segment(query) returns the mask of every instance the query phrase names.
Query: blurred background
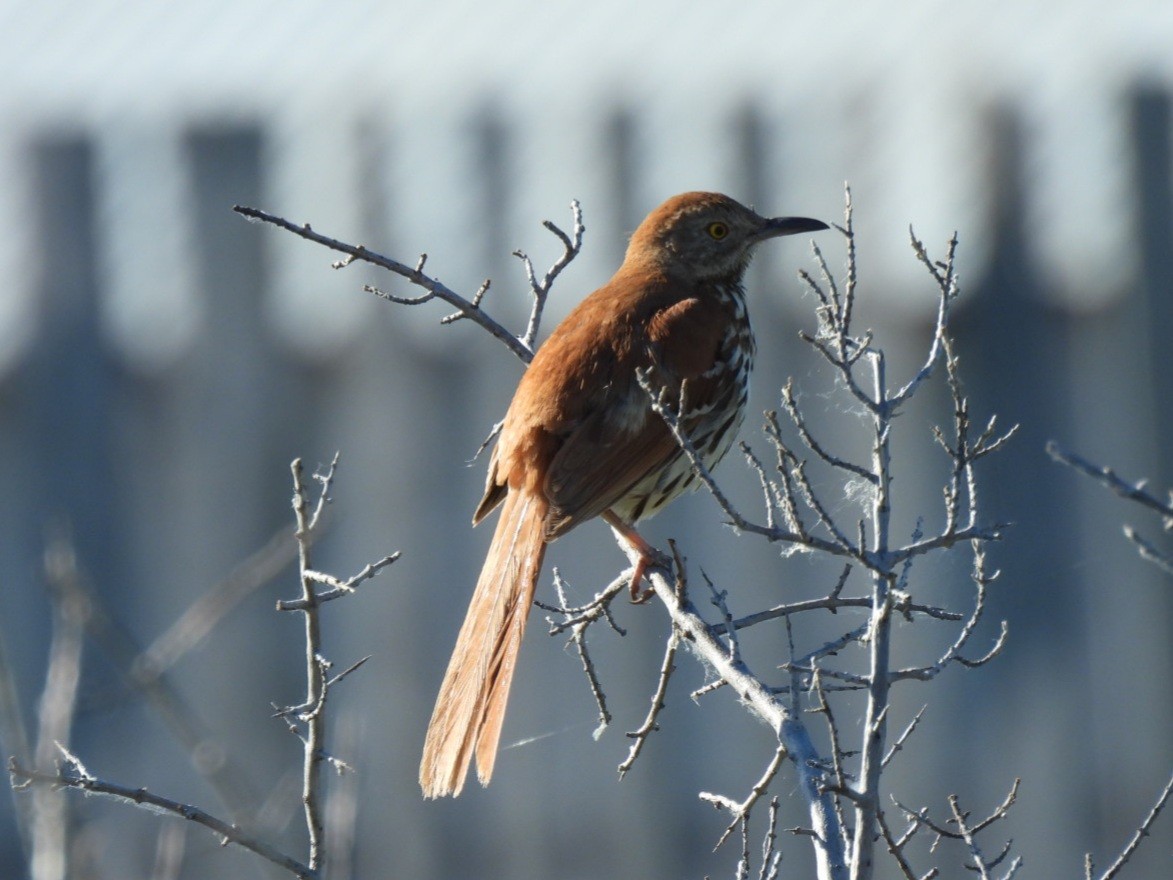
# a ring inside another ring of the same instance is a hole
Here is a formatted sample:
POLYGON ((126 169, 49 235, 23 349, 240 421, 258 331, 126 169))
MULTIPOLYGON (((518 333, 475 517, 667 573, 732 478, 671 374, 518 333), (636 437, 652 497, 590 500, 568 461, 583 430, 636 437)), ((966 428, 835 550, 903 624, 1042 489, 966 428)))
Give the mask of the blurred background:
MULTIPOLYGON (((986 521, 1015 523, 990 557, 1000 574, 974 652, 985 650, 1007 618, 1011 642, 993 665, 899 688, 889 728, 897 731, 926 702, 925 721, 887 776, 887 791, 942 818, 950 792, 983 814, 1022 776, 1019 801, 986 848, 1012 838, 1031 876, 1078 876, 1085 850, 1106 865, 1156 799, 1172 763, 1171 582, 1137 556, 1120 532, 1127 521, 1159 541, 1161 524, 1045 456, 1049 438, 1161 493, 1172 483, 1173 386, 1166 351, 1173 334, 1173 5, 1166 2, 742 3, 331 2, 0 2, 0 634, 28 738, 35 738, 52 621, 46 552, 69 536, 81 581, 94 597, 70 746, 95 774, 251 821, 293 854, 305 858, 298 795, 300 746, 270 709, 302 699, 301 621, 272 607, 298 591, 290 546, 264 556, 271 580, 240 564, 291 525, 289 460, 302 456, 311 470, 342 452, 329 533, 316 548, 315 566, 346 576, 395 549, 401 562, 325 613, 325 652, 340 668, 369 653, 372 661, 333 692, 333 750, 357 769, 337 801, 336 876, 462 878, 731 877, 738 843, 711 854, 726 819, 696 797, 700 789, 743 798, 773 753, 769 733, 724 694, 690 702, 704 676, 686 655, 646 754, 621 783, 615 773, 652 694, 667 628, 655 607, 616 607, 627 638, 597 632, 592 646, 616 721, 595 741, 596 712, 577 658, 533 616, 492 787, 439 803, 422 802, 414 777, 430 706, 490 534, 468 524, 483 483, 484 461, 465 466, 509 399, 522 365, 470 322, 439 326, 445 307, 397 308, 362 292, 364 282, 410 294, 401 282, 359 266, 332 271, 332 253, 232 214, 234 203, 256 205, 411 263, 426 251, 429 271, 468 296, 491 277, 486 307, 520 331, 529 305, 517 247, 543 269, 561 250, 541 220, 571 228, 570 199, 583 203, 586 248, 556 285, 545 329, 613 271, 634 225, 665 197, 687 189, 720 189, 766 212, 842 219, 844 181, 853 187, 860 254, 860 321, 888 353, 895 382, 911 375, 928 344, 936 290, 908 246, 909 223, 938 258, 956 229, 964 295, 953 322, 975 419, 1023 426, 1009 449, 982 467, 986 521), (242 595, 187 640, 156 642, 201 596, 242 595), (137 651, 170 646, 163 698, 127 683, 137 651)), ((814 268, 805 236, 768 245, 749 278, 760 364, 743 437, 766 453, 757 418, 791 375, 812 424, 839 455, 866 456, 867 428, 796 334, 813 328, 814 303, 795 271, 814 268)), ((180 822, 62 794, 70 877, 160 876, 169 857, 185 877, 274 877, 258 860, 180 822)), ((728 590, 735 615, 827 591, 839 569, 731 535, 711 498, 694 494, 647 525, 650 540, 678 539, 690 565, 728 590)), ((946 464, 929 431, 950 418, 948 395, 936 386, 900 421, 896 534, 939 527, 946 464)), ((551 548, 575 602, 590 597, 625 565, 606 528, 590 523, 551 548)), ((969 607, 966 559, 914 569, 916 598, 969 607)), ((922 623, 898 628, 899 662, 931 662, 952 633, 922 623)), ((0 877, 29 877, 11 798, 0 799, 0 877)), ((1173 823, 1165 816, 1125 877, 1168 877, 1173 823)), ((731 456, 718 475, 745 511, 758 516, 756 478, 731 456)), ((805 822, 791 772, 775 780, 786 828, 805 822)), ((784 876, 810 876, 807 841, 783 835, 784 876)), ((784 630, 753 637, 761 674, 786 655, 784 630)), ((827 483, 827 498, 848 525, 861 515, 858 495, 827 483)), ((800 648, 857 623, 811 620, 800 648)), ((843 240, 829 232, 817 238, 834 269, 844 266, 843 240)), ((939 856, 946 876, 961 876, 957 852, 939 856)), ((15 727, 7 726, 4 755, 21 750, 15 727)))

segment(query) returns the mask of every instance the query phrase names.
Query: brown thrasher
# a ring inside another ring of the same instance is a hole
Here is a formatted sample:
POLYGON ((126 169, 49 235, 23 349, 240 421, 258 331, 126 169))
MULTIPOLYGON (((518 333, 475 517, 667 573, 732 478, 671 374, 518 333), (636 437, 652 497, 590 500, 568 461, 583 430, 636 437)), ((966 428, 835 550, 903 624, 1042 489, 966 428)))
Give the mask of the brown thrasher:
MULTIPOLYGON (((636 376, 641 373, 679 409, 679 424, 708 468, 716 465, 729 449, 743 419, 755 347, 741 282, 755 245, 768 238, 828 228, 820 221, 798 217, 766 219, 724 195, 692 191, 670 199, 653 211, 633 233, 623 264, 609 282, 582 301, 541 345, 515 392, 490 463, 484 496, 473 516, 474 525, 500 504, 501 516, 440 690, 426 737, 419 779, 426 798, 460 794, 474 753, 482 785, 491 779, 512 677, 547 543, 594 516, 601 516, 649 562, 654 552, 633 528, 694 484, 695 471, 636 376)), ((637 564, 630 586, 635 598, 643 566, 637 564)))

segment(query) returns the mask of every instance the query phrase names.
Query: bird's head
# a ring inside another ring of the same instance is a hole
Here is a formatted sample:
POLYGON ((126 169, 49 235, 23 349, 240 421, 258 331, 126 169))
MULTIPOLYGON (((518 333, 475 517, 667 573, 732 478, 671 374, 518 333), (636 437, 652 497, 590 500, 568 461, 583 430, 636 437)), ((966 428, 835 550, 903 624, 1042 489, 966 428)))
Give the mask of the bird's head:
POLYGON ((765 218, 729 197, 718 193, 688 192, 669 199, 648 215, 632 235, 625 259, 629 262, 652 262, 666 269, 682 271, 697 279, 740 278, 748 264, 756 245, 769 238, 826 229, 827 225, 821 221, 800 217, 765 218))

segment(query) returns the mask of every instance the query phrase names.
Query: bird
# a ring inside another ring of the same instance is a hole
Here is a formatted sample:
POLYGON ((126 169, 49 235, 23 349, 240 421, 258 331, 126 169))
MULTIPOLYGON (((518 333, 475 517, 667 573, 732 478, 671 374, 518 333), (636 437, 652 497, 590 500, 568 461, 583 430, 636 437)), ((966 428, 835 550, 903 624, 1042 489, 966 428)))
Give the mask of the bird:
POLYGON ((535 353, 512 398, 490 459, 484 494, 472 517, 474 526, 500 506, 499 519, 430 719, 418 779, 425 798, 459 795, 475 757, 480 784, 488 785, 493 773, 509 692, 547 544, 593 517, 603 518, 639 555, 629 586, 635 601, 642 569, 656 554, 634 527, 696 484, 695 469, 663 417, 653 409, 650 391, 675 402, 678 425, 705 466, 714 467, 728 451, 744 417, 755 348, 742 281, 756 246, 767 239, 828 228, 824 222, 804 217, 763 217, 727 195, 687 191, 656 207, 632 233, 622 264, 610 280, 573 308, 535 353))

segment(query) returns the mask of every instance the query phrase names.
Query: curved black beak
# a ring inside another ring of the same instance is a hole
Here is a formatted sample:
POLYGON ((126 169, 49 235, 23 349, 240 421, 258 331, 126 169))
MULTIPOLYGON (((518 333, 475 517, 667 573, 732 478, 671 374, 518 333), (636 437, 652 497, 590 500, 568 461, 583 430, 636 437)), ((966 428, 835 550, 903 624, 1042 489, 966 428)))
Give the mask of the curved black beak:
POLYGON ((769 238, 823 230, 830 228, 826 223, 815 219, 803 217, 778 217, 767 219, 754 238, 760 240, 769 238))

